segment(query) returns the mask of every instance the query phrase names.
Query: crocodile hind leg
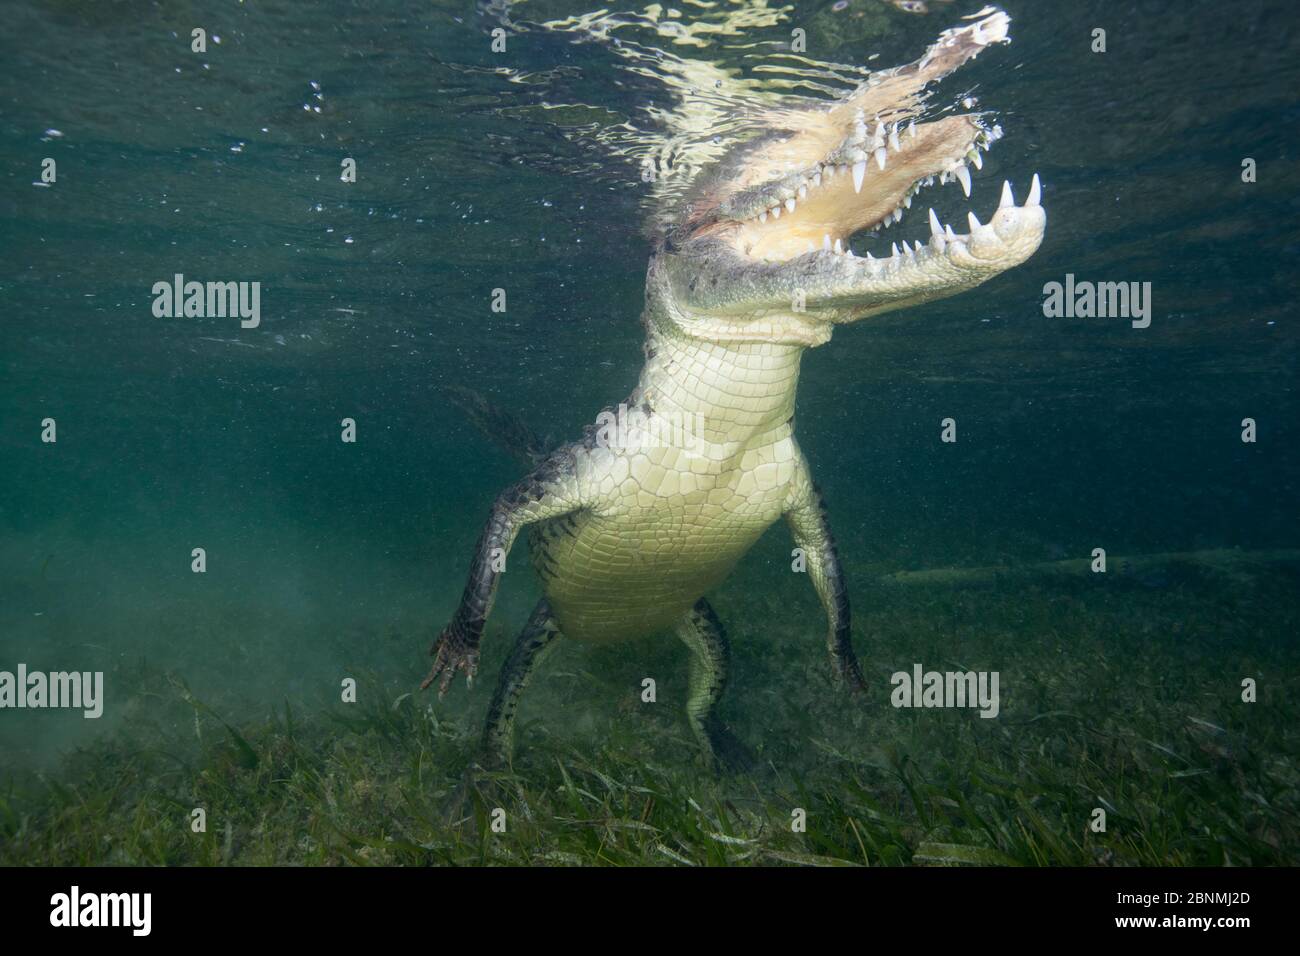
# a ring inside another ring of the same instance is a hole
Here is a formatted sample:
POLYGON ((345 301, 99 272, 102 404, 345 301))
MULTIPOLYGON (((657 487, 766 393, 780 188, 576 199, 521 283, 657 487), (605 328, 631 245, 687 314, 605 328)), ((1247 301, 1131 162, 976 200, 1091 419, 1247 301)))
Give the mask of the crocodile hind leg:
POLYGON ((487 765, 503 765, 510 762, 516 713, 521 694, 538 663, 553 646, 560 632, 555 622, 548 602, 544 599, 536 606, 501 670, 496 689, 490 705, 482 739, 482 760, 487 765))
POLYGON ((700 744, 706 764, 713 770, 740 770, 752 763, 752 758, 745 747, 718 719, 714 710, 726 684, 730 660, 729 644, 717 615, 705 599, 700 599, 675 628, 676 635, 687 645, 692 654, 689 671, 687 714, 691 726, 700 744))

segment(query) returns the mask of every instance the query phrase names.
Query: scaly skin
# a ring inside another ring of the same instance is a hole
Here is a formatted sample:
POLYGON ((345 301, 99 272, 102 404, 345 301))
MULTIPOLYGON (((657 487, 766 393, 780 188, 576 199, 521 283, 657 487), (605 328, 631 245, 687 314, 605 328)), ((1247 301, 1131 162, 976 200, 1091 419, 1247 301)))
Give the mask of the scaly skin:
POLYGON ((481 538, 459 609, 433 645, 434 666, 423 688, 438 680, 443 694, 457 669, 472 679, 504 558, 521 528, 529 527, 532 558, 546 591, 501 675, 483 739, 488 760, 507 759, 518 696, 540 654, 558 636, 603 643, 674 629, 694 655, 687 712, 708 763, 719 766, 736 748, 712 712, 725 680, 728 643, 705 599, 772 523, 785 516, 828 618, 827 645, 838 676, 851 688, 863 686, 852 648, 848 595, 822 502, 794 435, 795 398, 802 352, 829 340, 836 325, 968 290, 1031 256, 1040 244, 1045 223, 1036 176, 1024 206, 1016 205, 1008 185, 990 222, 961 235, 941 228, 932 212, 930 244, 876 261, 846 252, 850 235, 883 224, 931 176, 969 180, 963 161, 999 135, 973 116, 950 116, 900 132, 897 124, 917 118, 923 88, 995 42, 1006 42, 1007 16, 997 12, 963 28, 946 32, 918 62, 878 74, 852 94, 830 104, 791 102, 771 111, 772 134, 726 158, 693 196, 687 214, 659 245, 649 265, 645 313, 647 360, 636 389, 619 409, 607 410, 582 438, 547 455, 530 474, 498 497, 481 538))

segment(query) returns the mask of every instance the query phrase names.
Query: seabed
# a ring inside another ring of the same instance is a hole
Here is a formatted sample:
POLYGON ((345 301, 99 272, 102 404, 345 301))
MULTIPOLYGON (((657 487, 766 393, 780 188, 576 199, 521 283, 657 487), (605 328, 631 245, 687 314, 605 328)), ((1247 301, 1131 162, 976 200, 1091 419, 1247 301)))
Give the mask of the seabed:
POLYGON ((480 685, 445 700, 413 693, 428 636, 391 631, 351 635, 386 663, 358 673, 357 703, 267 703, 255 718, 241 705, 195 696, 180 669, 168 673, 142 660, 121 663, 107 678, 142 705, 116 731, 41 774, 10 773, 0 793, 0 864, 137 865, 358 865, 519 864, 586 865, 1275 865, 1300 863, 1296 636, 1300 631, 1294 596, 1300 564, 1285 556, 1246 562, 1248 577, 1192 561, 1164 561, 1158 570, 1069 577, 1037 571, 906 588, 886 576, 855 590, 856 640, 870 690, 856 699, 831 682, 817 609, 800 579, 758 589, 746 574, 714 602, 731 633, 736 663, 721 714, 756 755, 750 770, 717 777, 701 767, 678 700, 685 688, 684 656, 671 638, 600 650, 569 643, 557 651, 524 700, 513 768, 467 776, 489 687, 517 621, 497 621, 488 636, 480 685), (889 675, 918 661, 942 670, 1000 670, 1001 714, 983 720, 976 709, 910 710, 890 706, 889 675), (640 679, 657 674, 657 702, 642 702, 640 679), (1241 681, 1256 681, 1257 701, 1242 701, 1241 681))

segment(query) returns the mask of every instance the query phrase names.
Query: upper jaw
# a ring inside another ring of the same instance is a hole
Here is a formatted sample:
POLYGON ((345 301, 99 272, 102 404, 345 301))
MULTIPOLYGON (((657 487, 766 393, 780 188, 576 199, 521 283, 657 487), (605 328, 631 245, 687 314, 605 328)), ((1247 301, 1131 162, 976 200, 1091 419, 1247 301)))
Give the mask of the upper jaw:
POLYGON ((819 248, 845 249, 853 233, 897 223, 920 190, 936 181, 958 180, 969 198, 972 178, 967 163, 982 167, 982 152, 1002 135, 999 127, 985 128, 976 116, 955 116, 928 123, 855 123, 855 130, 823 160, 800 172, 738 192, 719 206, 721 215, 695 235, 709 234, 730 244, 737 253, 761 261, 787 261, 819 248))

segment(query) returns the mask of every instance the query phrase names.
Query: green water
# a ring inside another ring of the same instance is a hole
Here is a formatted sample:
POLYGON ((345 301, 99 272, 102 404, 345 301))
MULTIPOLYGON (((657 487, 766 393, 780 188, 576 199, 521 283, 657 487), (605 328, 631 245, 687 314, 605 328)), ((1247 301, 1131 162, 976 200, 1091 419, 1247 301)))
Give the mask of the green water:
MULTIPOLYGON (((940 86, 937 109, 973 92, 1005 128, 966 202, 953 184, 924 195, 946 222, 995 209, 1000 182, 1042 177, 1049 228, 1035 257, 976 291, 843 330, 803 361, 797 432, 826 498, 848 578, 869 695, 855 702, 829 682, 821 613, 807 580, 789 573, 789 536, 774 527, 714 598, 737 658, 722 714, 761 759, 749 778, 717 781, 698 767, 683 716, 685 651, 668 636, 614 648, 561 647, 524 700, 515 785, 553 796, 574 774, 611 780, 607 803, 564 809, 565 817, 633 818, 635 786, 662 793, 684 815, 656 820, 653 838, 622 830, 606 857, 539 812, 525 845, 488 850, 409 811, 409 798, 439 805, 467 762, 496 669, 540 591, 530 574, 507 575, 486 639, 481 683, 437 701, 405 696, 426 672, 428 641, 453 613, 489 502, 520 470, 436 393, 441 385, 469 386, 563 440, 634 386, 642 359, 640 314, 654 207, 640 171, 696 60, 765 88, 827 96, 865 69, 904 63, 980 4, 931 2, 926 16, 871 0, 747 9, 735 3, 626 14, 594 42, 571 21, 590 12, 579 3, 178 3, 5 2, 0 51, 0 304, 0 667, 105 672, 104 716, 0 709, 0 857, 27 862, 445 861, 470 856, 504 862, 768 862, 806 858, 925 863, 922 846, 964 844, 1026 862, 1297 862, 1299 675, 1297 561, 1279 557, 1228 573, 1195 561, 1072 579, 1029 571, 987 583, 889 586, 895 571, 1030 565, 1107 554, 1277 552, 1299 547, 1296 295, 1300 22, 1289 3, 1008 3, 1014 44, 990 51, 940 86), (889 676, 914 664, 1001 671, 1002 716, 891 709, 889 676), (154 318, 151 287, 174 276, 261 282, 261 325, 247 330, 234 318, 154 318), (1152 283, 1152 323, 1043 317, 1043 285, 1065 278, 1152 283), (138 821, 171 805, 207 805, 228 836, 195 848, 163 824, 145 840, 138 821), (818 808, 811 834, 775 843, 710 843, 705 830, 753 834, 799 799, 818 808), (1082 836, 1093 806, 1118 806, 1108 835, 1082 836), (278 791, 276 761, 318 783, 278 791), (96 796, 47 789, 47 780, 80 781, 96 796), (939 443, 939 421, 958 419, 958 444, 939 443), (687 797, 725 818, 690 822, 687 797), (786 51, 793 27, 807 29, 807 54, 786 51), (656 706, 638 697, 646 675, 660 681, 656 706), (342 704, 340 681, 357 678, 362 699, 342 704), (38 186, 45 157, 57 162, 57 182, 38 186), (206 549, 207 573, 191 573, 191 549, 206 549), (340 442, 341 419, 356 419, 358 441, 340 442), (207 29, 207 52, 190 51, 192 28, 207 29), (1258 681, 1259 701, 1240 701, 1245 677, 1258 681), (1258 441, 1242 443, 1242 419, 1258 421, 1258 441), (1093 28, 1107 29, 1107 52, 1090 50, 1093 28), (344 157, 356 159, 357 182, 339 180, 344 157), (507 52, 489 48, 495 26, 507 29, 507 52), (57 421, 57 443, 40 441, 44 418, 57 421), (505 314, 490 309, 494 288, 509 292, 505 314), (172 762, 131 764, 156 749, 172 762), (239 738, 260 756, 243 767, 239 738)), ((926 238, 923 205, 883 240, 926 238)))

